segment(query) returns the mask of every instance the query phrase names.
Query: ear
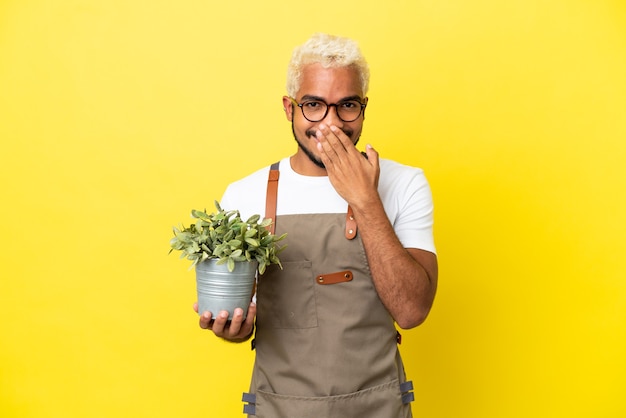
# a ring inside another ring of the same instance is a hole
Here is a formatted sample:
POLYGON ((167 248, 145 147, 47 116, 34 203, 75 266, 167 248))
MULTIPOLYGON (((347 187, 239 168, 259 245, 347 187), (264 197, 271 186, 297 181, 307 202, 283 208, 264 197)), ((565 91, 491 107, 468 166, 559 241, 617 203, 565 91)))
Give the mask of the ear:
POLYGON ((294 106, 289 97, 287 96, 283 96, 282 100, 283 104, 283 109, 284 109, 287 120, 291 122, 293 119, 293 114, 294 106))

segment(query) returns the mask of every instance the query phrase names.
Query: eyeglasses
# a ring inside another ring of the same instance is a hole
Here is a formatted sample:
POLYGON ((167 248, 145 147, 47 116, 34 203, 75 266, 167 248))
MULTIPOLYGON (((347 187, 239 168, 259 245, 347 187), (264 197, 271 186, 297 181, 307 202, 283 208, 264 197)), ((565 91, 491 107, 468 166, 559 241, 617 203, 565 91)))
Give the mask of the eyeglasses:
POLYGON ((318 122, 324 119, 327 115, 330 107, 334 107, 340 120, 344 122, 352 122, 359 118, 359 117, 367 105, 355 100, 347 100, 332 104, 328 104, 321 100, 309 100, 299 103, 294 99, 290 97, 291 102, 295 105, 301 108, 304 118, 311 122, 318 122))

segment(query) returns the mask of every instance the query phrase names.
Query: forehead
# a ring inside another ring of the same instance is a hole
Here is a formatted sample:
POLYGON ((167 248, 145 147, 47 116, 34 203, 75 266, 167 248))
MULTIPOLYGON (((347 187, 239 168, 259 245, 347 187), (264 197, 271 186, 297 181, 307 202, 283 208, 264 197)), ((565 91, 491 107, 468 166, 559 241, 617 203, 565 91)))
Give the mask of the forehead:
POLYGON ((320 64, 310 64, 303 67, 302 71, 300 88, 297 95, 297 99, 307 96, 312 96, 319 97, 331 102, 348 97, 357 96, 362 97, 361 83, 358 71, 353 66, 332 68, 325 68, 320 64))

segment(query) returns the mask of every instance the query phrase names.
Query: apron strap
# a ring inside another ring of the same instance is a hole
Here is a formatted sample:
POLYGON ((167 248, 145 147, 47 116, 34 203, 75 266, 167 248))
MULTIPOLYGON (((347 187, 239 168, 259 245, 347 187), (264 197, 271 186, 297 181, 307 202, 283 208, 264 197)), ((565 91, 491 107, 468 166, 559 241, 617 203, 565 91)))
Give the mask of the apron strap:
POLYGON ((346 217, 346 222, 345 235, 346 239, 351 240, 355 238, 357 233, 357 224, 355 219, 354 218, 353 211, 350 205, 348 205, 348 209, 346 217))
POLYGON ((268 218, 272 219, 272 223, 267 227, 270 233, 274 234, 275 232, 276 219, 277 201, 277 197, 279 174, 279 161, 271 165, 268 178, 268 182, 266 199, 266 203, 265 218, 268 219, 268 218))
MULTIPOLYGON (((266 199, 265 219, 272 219, 272 223, 267 228, 271 234, 275 233, 276 220, 277 200, 279 173, 279 161, 271 165, 268 177, 268 181, 266 199)), ((345 235, 346 239, 351 240, 355 238, 357 234, 357 224, 353 214, 352 208, 348 205, 346 220, 345 235)))

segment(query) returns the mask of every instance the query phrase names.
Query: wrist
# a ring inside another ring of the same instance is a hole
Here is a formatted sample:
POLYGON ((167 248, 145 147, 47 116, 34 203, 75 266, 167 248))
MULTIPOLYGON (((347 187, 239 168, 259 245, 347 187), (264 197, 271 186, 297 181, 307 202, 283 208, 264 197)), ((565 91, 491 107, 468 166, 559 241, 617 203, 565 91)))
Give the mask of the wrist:
POLYGON ((384 208, 381 201, 380 197, 376 191, 372 193, 367 193, 359 199, 356 199, 349 203, 358 220, 365 221, 371 216, 378 216, 382 212, 384 215, 384 208))

